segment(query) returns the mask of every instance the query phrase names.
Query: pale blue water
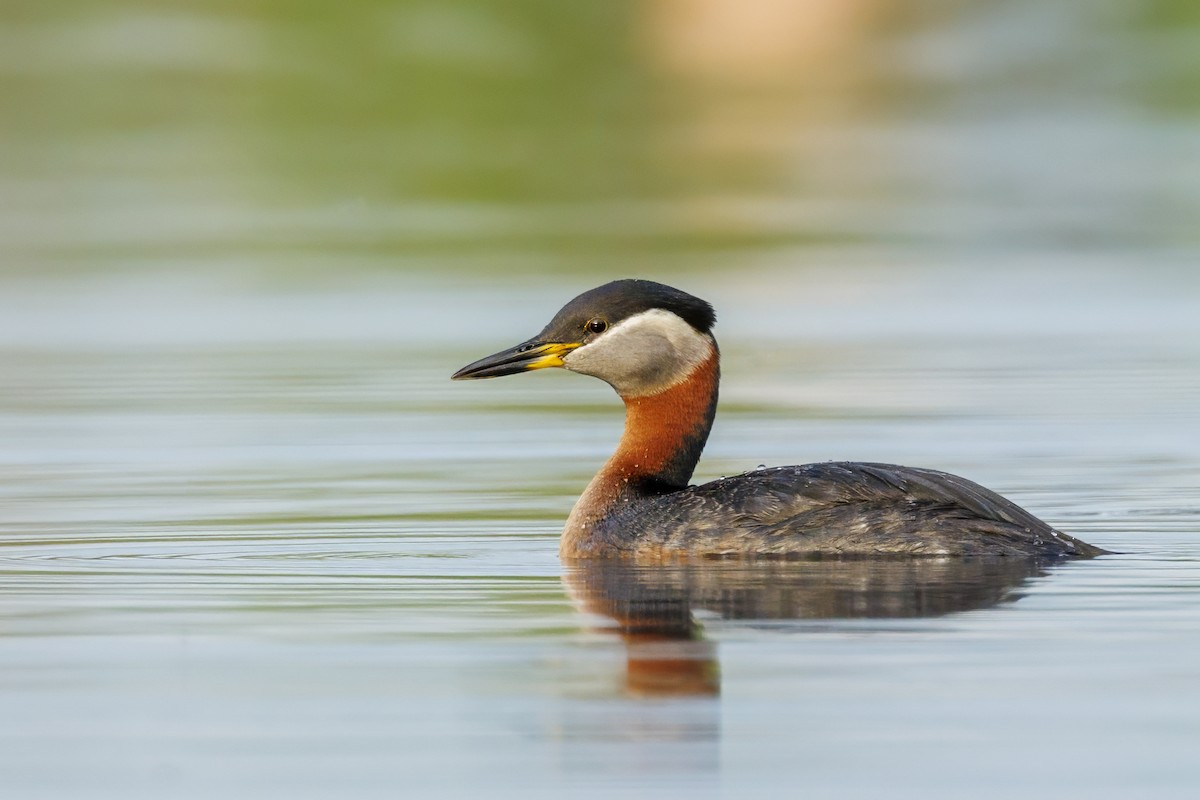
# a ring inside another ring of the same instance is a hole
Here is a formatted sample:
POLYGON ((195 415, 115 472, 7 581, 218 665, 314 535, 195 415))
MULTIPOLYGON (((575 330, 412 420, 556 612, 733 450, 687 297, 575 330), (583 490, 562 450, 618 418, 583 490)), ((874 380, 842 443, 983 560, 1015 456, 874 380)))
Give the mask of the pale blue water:
POLYGON ((0 658, 4 782, 14 796, 475 796, 607 795, 626 788, 678 796, 769 796, 787 787, 842 796, 927 795, 1117 797, 1152 789, 1156 797, 1188 797, 1200 778, 1192 754, 1200 729, 1196 636, 1200 629, 1200 439, 1196 438, 1197 324, 1190 272, 1161 271, 1090 282, 1082 304, 1052 315, 1053 296, 1034 292, 1023 309, 1004 295, 1037 285, 1036 271, 1014 268, 1005 284, 938 269, 910 270, 899 290, 870 269, 697 278, 686 285, 719 304, 726 369, 724 406, 699 479, 775 463, 840 458, 889 460, 955 470, 1003 491, 1070 533, 1123 554, 991 579, 935 574, 918 588, 885 565, 841 578, 835 564, 693 578, 651 571, 640 579, 673 614, 693 602, 703 641, 623 642, 604 613, 563 580, 555 536, 573 500, 620 432, 620 406, 604 386, 570 374, 540 374, 481 384, 449 384, 451 370, 538 327, 560 293, 534 287, 529 297, 499 282, 460 293, 381 279, 279 295, 214 279, 185 286, 146 275, 126 305, 120 279, 87 308, 31 279, 5 299, 0 658), (982 290, 1015 312, 1010 327, 993 304, 937 318, 935 307, 964 308, 982 290), (625 663, 649 646, 648 662, 683 659, 656 679, 625 663), (435 300, 448 323, 439 342, 417 331, 435 300), (733 607, 714 600, 692 580, 741 597, 733 607), (752 287, 774 287, 761 302, 752 287))

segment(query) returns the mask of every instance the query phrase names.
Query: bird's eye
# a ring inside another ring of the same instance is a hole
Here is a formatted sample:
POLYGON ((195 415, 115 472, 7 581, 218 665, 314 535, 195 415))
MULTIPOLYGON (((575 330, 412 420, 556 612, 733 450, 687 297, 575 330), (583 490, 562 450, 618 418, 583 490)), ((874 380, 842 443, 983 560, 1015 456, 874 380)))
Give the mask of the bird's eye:
POLYGON ((596 334, 602 333, 608 328, 608 324, 605 320, 598 318, 594 318, 587 322, 584 327, 588 332, 596 334))

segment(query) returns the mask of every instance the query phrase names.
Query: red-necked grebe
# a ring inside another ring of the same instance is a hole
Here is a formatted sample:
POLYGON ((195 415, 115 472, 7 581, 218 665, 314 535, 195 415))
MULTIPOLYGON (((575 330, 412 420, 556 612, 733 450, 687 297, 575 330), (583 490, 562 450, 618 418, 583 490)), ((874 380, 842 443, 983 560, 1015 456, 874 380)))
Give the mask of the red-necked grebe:
POLYGON ((563 307, 537 337, 461 368, 453 379, 489 378, 556 366, 602 379, 615 389, 626 405, 625 428, 619 446, 579 498, 562 532, 560 553, 564 558, 625 557, 641 560, 699 556, 818 557, 898 555, 929 556, 1015 555, 1053 557, 1091 557, 1105 551, 1061 533, 1005 498, 966 479, 938 471, 874 463, 833 462, 762 469, 696 486, 688 485, 712 427, 718 398, 719 351, 711 331, 716 317, 709 303, 672 287, 645 280, 618 280, 584 293, 563 307))

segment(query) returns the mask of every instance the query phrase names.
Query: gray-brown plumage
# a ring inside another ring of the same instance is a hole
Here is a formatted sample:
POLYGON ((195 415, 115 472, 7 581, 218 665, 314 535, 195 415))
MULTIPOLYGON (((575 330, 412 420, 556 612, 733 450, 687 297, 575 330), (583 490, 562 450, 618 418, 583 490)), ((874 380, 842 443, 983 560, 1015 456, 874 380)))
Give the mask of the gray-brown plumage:
POLYGON ((626 428, 616 451, 581 495, 564 528, 559 553, 568 558, 622 557, 656 561, 693 557, 789 558, 895 556, 979 556, 1091 557, 1106 552, 1057 531, 1007 499, 963 478, 937 471, 882 464, 834 462, 764 469, 698 486, 687 486, 713 424, 719 387, 719 351, 711 332, 716 317, 708 303, 671 287, 642 280, 616 281, 585 293, 566 304, 537 337, 466 366, 453 376, 457 379, 493 377, 555 366, 601 378, 613 386, 626 404, 626 428))
POLYGON ((947 556, 1094 556, 1105 552, 1060 532, 1002 496, 962 477, 931 470, 873 463, 832 462, 765 469, 661 494, 623 498, 594 529, 590 546, 597 551, 612 551, 645 556, 687 552, 716 557, 752 554, 761 557, 787 558, 882 555, 947 556))

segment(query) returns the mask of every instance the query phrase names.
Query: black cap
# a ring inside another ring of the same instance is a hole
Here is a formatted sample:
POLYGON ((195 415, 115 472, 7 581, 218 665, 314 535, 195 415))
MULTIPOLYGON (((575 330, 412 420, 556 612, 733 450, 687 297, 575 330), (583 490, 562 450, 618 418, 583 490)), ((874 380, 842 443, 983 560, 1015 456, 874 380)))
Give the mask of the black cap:
POLYGON ((597 318, 602 319, 612 326, 628 318, 653 309, 663 309, 680 317, 700 333, 709 334, 715 322, 715 311, 709 303, 678 289, 653 281, 637 279, 624 279, 614 281, 583 293, 569 302, 557 313, 538 338, 545 341, 570 341, 588 320, 597 318))

